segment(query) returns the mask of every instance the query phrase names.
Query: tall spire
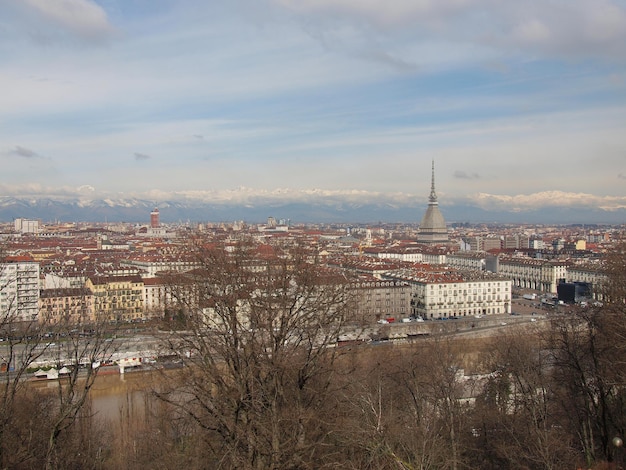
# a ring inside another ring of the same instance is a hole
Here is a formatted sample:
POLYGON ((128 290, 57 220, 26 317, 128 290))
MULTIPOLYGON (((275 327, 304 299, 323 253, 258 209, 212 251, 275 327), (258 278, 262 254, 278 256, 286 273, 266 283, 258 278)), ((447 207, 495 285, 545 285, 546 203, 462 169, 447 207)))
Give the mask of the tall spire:
POLYGON ((431 190, 429 200, 432 204, 437 202, 437 198, 435 190, 435 175, 434 162, 434 158, 432 161, 432 171, 431 190))
POLYGON ((418 238, 418 242, 423 243, 447 243, 449 239, 445 220, 439 209, 437 199, 435 188, 435 181, 434 158, 432 164, 432 172, 431 189, 428 206, 426 212, 423 217, 419 227, 418 238))

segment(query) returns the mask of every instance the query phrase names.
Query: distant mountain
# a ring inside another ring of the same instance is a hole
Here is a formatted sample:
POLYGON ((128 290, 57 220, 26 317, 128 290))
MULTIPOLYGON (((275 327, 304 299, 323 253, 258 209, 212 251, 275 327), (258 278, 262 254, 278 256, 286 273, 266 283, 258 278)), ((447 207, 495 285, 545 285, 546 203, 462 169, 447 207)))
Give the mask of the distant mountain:
MULTIPOLYGON (((0 221, 10 222, 17 218, 41 219, 44 223, 56 220, 64 221, 149 223, 150 213, 155 207, 159 208, 162 222, 169 223, 181 221, 202 222, 213 222, 243 220, 252 223, 262 223, 270 216, 280 219, 289 219, 293 222, 335 222, 358 223, 396 222, 419 223, 426 208, 426 204, 399 204, 386 201, 361 203, 324 200, 297 202, 258 201, 239 204, 229 202, 177 201, 153 201, 138 199, 96 199, 92 200, 70 199, 0 197, 0 221)), ((591 224, 626 224, 626 209, 606 211, 601 209, 556 207, 545 207, 540 209, 525 211, 486 210, 472 205, 451 205, 441 204, 441 210, 447 222, 545 223, 560 224, 582 223, 591 224)))

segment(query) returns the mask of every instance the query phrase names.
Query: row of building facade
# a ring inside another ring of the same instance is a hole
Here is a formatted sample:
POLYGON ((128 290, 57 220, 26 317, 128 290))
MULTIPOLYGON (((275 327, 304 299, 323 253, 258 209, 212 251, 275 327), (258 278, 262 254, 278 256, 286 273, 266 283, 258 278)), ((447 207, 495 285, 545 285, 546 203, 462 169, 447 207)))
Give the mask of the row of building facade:
MULTIPOLYGON (((431 250, 420 253, 413 247, 403 249, 367 250, 358 256, 350 256, 324 261, 331 266, 351 273, 351 286, 356 294, 358 315, 368 319, 420 317, 425 319, 474 315, 506 314, 511 312, 512 289, 517 287, 555 294, 560 282, 583 282, 596 286, 604 283, 604 276, 598 266, 575 264, 551 260, 538 260, 525 257, 493 256, 479 252, 461 252, 446 254, 431 250)), ((40 263, 22 258, 16 258, 0 265, 0 311, 5 315, 11 312, 22 320, 44 319, 52 321, 69 318, 75 321, 93 319, 96 313, 112 321, 135 321, 163 316, 172 304, 171 286, 158 273, 166 271, 186 272, 195 266, 188 261, 130 261, 123 267, 106 275, 100 274, 84 275, 75 273, 65 276, 61 273, 40 273, 40 263)))

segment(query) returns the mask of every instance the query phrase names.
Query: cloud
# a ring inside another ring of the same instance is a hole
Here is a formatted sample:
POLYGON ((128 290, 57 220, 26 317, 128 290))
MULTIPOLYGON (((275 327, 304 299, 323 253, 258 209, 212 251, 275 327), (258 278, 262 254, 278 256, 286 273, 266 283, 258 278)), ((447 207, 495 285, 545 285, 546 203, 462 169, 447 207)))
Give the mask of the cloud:
MULTIPOLYGON (((352 25, 355 31, 370 30, 389 38, 410 38, 428 41, 431 48, 438 44, 472 44, 494 50, 522 51, 542 56, 575 57, 602 57, 622 60, 626 59, 626 8, 621 0, 530 0, 522 2, 497 2, 490 0, 389 0, 382 4, 376 0, 274 0, 275 3, 296 13, 306 22, 309 32, 317 20, 320 30, 327 32, 319 37, 329 37, 328 30, 333 29, 338 31, 346 24, 352 25)), ((406 43, 396 42, 396 49, 406 43)))
POLYGON ((626 174, 622 173, 619 173, 618 176, 619 179, 626 179, 626 174))
POLYGON ((136 161, 143 161, 151 159, 151 156, 146 154, 135 152, 134 155, 136 161))
POLYGON ((434 19, 456 14, 486 5, 488 1, 483 0, 389 0, 382 4, 376 0, 276 0, 277 3, 295 11, 303 13, 321 13, 347 17, 351 16, 387 28, 410 24, 415 22, 434 19))
POLYGON ((16 146, 13 150, 9 151, 10 156, 11 155, 28 159, 43 158, 43 157, 34 151, 30 149, 20 146, 16 146))
MULTIPOLYGON (((412 208, 422 212, 426 207, 426 199, 420 195, 400 192, 393 193, 354 189, 339 190, 278 188, 270 190, 242 187, 220 190, 193 190, 175 191, 153 190, 142 192, 116 192, 98 191, 88 184, 78 187, 48 187, 34 183, 17 186, 0 185, 0 197, 7 196, 33 199, 46 198, 62 201, 82 203, 97 200, 103 200, 112 205, 123 204, 130 207, 136 201, 151 201, 151 203, 174 202, 193 207, 208 204, 218 207, 237 206, 244 207, 289 205, 347 207, 357 208, 370 204, 380 206, 412 208)), ((600 210, 614 212, 626 209, 626 197, 601 196, 585 193, 578 193, 558 191, 546 191, 529 194, 510 195, 479 193, 466 198, 446 198, 445 211, 450 210, 459 205, 466 210, 468 206, 477 207, 486 211, 503 211, 522 214, 528 212, 544 210, 547 215, 552 208, 558 212, 561 209, 600 210)))
POLYGON ((88 185, 83 185, 78 187, 62 186, 48 186, 38 183, 10 184, 0 184, 0 196, 26 197, 31 198, 56 198, 62 200, 77 198, 81 198, 87 195, 92 197, 95 196, 95 188, 88 185))
POLYGON ((626 209, 626 196, 601 196, 585 193, 578 193, 559 191, 545 191, 530 194, 506 195, 499 195, 483 193, 479 193, 470 197, 470 200, 478 206, 484 209, 489 210, 499 209, 520 212, 535 210, 546 207, 593 208, 599 208, 606 211, 610 211, 626 209))
POLYGON ((458 179, 462 179, 471 180, 480 179, 480 175, 476 173, 468 173, 464 171, 460 170, 456 170, 453 175, 454 177, 458 179))
POLYGON ((50 36, 67 35, 89 41, 100 41, 111 37, 116 29, 111 24, 104 9, 92 0, 21 0, 21 18, 27 30, 31 31, 34 36, 49 39, 50 36))

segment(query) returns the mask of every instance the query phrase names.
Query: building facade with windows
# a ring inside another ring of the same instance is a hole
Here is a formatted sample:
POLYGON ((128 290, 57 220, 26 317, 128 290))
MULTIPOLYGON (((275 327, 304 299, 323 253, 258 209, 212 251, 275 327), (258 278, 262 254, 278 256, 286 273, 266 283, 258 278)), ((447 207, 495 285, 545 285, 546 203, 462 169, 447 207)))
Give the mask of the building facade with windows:
POLYGON ((497 273, 501 276, 512 280, 514 286, 525 289, 530 289, 550 293, 557 294, 557 286, 561 280, 565 280, 567 276, 567 268, 569 263, 562 261, 544 260, 521 257, 498 257, 496 264, 497 273))
POLYGON ((357 318, 370 322, 381 320, 388 320, 392 319, 398 321, 411 315, 411 294, 412 290, 409 284, 401 280, 379 279, 372 276, 362 276, 350 283, 355 296, 356 304, 357 318))
POLYGON ((29 260, 18 258, 10 258, 5 262, 0 264, 0 317, 7 320, 30 321, 36 320, 39 312, 40 272, 40 268, 39 263, 29 260))
POLYGON ((475 273, 471 274, 453 271, 443 272, 414 272, 405 270, 387 274, 385 277, 407 282, 411 287, 411 316, 432 319, 481 315, 506 314, 511 314, 511 296, 512 284, 510 280, 494 275, 475 273))
POLYGON ((124 276, 90 277, 86 282, 85 287, 93 292, 94 300, 94 315, 98 318, 104 318, 110 321, 129 321, 142 319, 144 316, 144 284, 142 278, 138 275, 134 276, 124 276))
POLYGON ((83 288, 57 288, 53 289, 43 289, 40 293, 40 306, 39 319, 40 323, 45 322, 49 324, 67 323, 74 324, 88 324, 94 320, 93 301, 93 294, 90 290, 83 288))

